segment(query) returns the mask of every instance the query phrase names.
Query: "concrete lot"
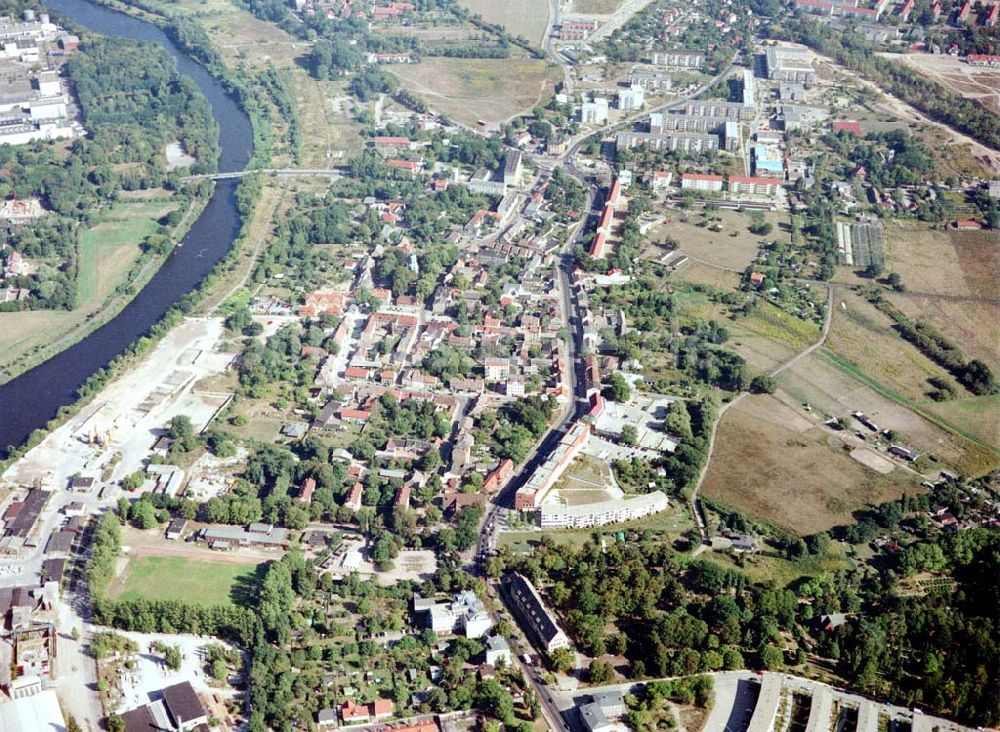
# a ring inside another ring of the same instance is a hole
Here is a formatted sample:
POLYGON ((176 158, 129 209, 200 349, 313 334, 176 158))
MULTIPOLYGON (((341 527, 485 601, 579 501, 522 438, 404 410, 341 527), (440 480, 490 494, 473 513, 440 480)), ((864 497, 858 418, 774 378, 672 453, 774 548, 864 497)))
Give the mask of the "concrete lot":
POLYGON ((120 713, 146 704, 159 697, 159 692, 165 687, 188 680, 197 693, 205 697, 216 696, 223 698, 235 696, 237 692, 229 687, 214 686, 204 671, 206 644, 215 643, 231 648, 235 647, 208 636, 162 634, 150 634, 131 632, 115 631, 138 643, 139 653, 134 656, 136 668, 121 676, 122 700, 117 710, 120 713), (175 672, 167 667, 161 654, 151 650, 151 645, 155 640, 171 646, 179 646, 182 654, 181 668, 175 672))
POLYGON ((223 373, 232 361, 232 354, 219 351, 218 346, 223 334, 222 319, 196 319, 190 318, 174 329, 136 366, 114 381, 77 415, 57 429, 0 477, 1 485, 37 485, 58 491, 65 491, 69 478, 77 474, 100 478, 117 453, 122 458, 111 470, 110 480, 117 480, 141 467, 154 441, 175 415, 188 415, 197 429, 203 428, 231 395, 200 392, 194 387, 199 380, 223 373), (106 446, 92 444, 95 436, 108 442, 106 446))

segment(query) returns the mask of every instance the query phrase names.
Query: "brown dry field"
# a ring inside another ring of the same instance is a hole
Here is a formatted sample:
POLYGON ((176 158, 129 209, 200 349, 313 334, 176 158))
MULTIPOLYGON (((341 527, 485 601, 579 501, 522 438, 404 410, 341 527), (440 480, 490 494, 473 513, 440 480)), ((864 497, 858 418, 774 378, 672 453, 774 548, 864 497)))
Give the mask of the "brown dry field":
POLYGON ((994 369, 1000 370, 1000 338, 997 334, 997 324, 1000 319, 1000 239, 995 232, 967 232, 930 230, 916 224, 896 224, 886 229, 887 270, 899 272, 908 292, 890 295, 890 300, 906 314, 927 319, 938 328, 943 335, 955 341, 969 358, 981 358, 994 369), (933 294, 977 298, 966 301, 934 298, 933 294))
POLYGON ((764 219, 774 227, 771 233, 765 237, 754 235, 747 229, 753 220, 745 213, 727 210, 722 210, 709 214, 721 219, 722 231, 716 232, 695 224, 703 218, 699 213, 687 213, 685 222, 676 215, 670 215, 670 223, 665 223, 650 231, 650 238, 655 241, 664 241, 671 236, 679 242, 678 249, 692 257, 714 265, 742 271, 755 259, 762 243, 767 240, 789 241, 789 232, 781 227, 782 222, 787 223, 778 212, 767 212, 764 219))
POLYGON ((487 59, 464 59, 439 57, 426 59, 419 64, 394 66, 389 69, 400 79, 402 86, 427 101, 430 107, 460 122, 473 126, 481 119, 493 126, 528 111, 551 93, 555 76, 555 67, 543 61, 523 58, 497 60, 487 59))
POLYGON ((988 364, 994 372, 1000 372, 1000 308, 1000 304, 970 301, 950 301, 904 293, 889 296, 889 301, 908 316, 929 321, 938 331, 958 344, 967 358, 978 358, 988 364))
MULTIPOLYGON (((907 442, 924 452, 931 453, 965 474, 978 475, 1000 463, 997 454, 928 421, 910 409, 847 373, 831 362, 824 349, 819 349, 784 373, 779 379, 780 388, 794 404, 809 403, 817 417, 843 416, 855 410, 862 410, 876 421, 880 427, 891 429, 905 437, 907 442)), ((961 429, 963 424, 952 422, 961 429)))
POLYGON ((908 398, 918 401, 925 400, 928 389, 927 379, 933 376, 940 376, 952 381, 948 374, 893 331, 891 319, 861 297, 845 290, 837 290, 831 328, 825 347, 849 360, 866 374, 908 398))
POLYGON ((962 425, 963 428, 972 433, 984 442, 1000 450, 1000 394, 977 397, 966 397, 939 404, 935 403, 928 403, 925 408, 929 411, 953 423, 962 425))
POLYGON ((625 0, 572 0, 572 12, 580 14, 609 15, 615 12, 620 6, 624 4, 625 0))
POLYGON ((827 442, 828 435, 773 397, 747 397, 725 413, 720 423, 716 446, 702 490, 707 495, 737 509, 803 535, 807 535, 853 521, 852 512, 865 506, 874 505, 899 497, 905 490, 918 488, 918 480, 898 470, 889 476, 881 476, 859 464, 842 449, 831 447, 827 442))
POLYGON ((924 76, 967 98, 974 99, 991 111, 1000 112, 1000 69, 981 68, 972 66, 955 57, 947 55, 919 54, 887 54, 880 54, 915 70, 924 76))
MULTIPOLYGON (((739 274, 723 270, 694 261, 690 260, 680 266, 671 277, 675 280, 685 282, 705 284, 722 290, 729 291, 737 289, 740 285, 741 279, 739 274)), ((651 248, 647 258, 654 260, 662 259, 668 251, 660 247, 651 248)))
POLYGON ((416 38, 426 42, 440 41, 454 42, 490 38, 491 34, 472 27, 430 26, 391 26, 379 29, 387 36, 403 36, 416 38))
POLYGON ((480 14, 485 21, 504 26, 509 33, 524 37, 532 44, 541 45, 549 20, 549 4, 540 0, 482 0, 460 0, 460 4, 473 13, 480 14))

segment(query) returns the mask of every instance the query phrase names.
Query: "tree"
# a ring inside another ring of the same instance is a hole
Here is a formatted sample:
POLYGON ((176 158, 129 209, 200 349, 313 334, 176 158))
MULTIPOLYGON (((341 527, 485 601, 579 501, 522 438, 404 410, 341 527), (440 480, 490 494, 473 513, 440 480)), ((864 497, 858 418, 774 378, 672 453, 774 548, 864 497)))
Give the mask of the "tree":
POLYGON ((133 504, 129 512, 129 517, 135 527, 145 530, 154 528, 158 525, 156 508, 149 500, 141 500, 133 504))
POLYGON ((589 682, 595 685, 604 685, 609 683, 614 679, 615 675, 613 667, 608 662, 595 659, 590 665, 588 671, 589 682))
POLYGON ((575 665, 575 654, 570 648, 559 648, 550 653, 550 661, 554 670, 561 673, 565 673, 571 670, 575 665))
POLYGON ((763 649, 761 655, 761 659, 763 667, 771 672, 779 669, 784 665, 784 653, 780 648, 771 644, 767 644, 763 649))
POLYGON ((194 434, 194 428, 190 418, 186 415, 181 414, 173 417, 170 422, 169 427, 169 436, 175 440, 182 440, 191 436, 194 434))
POLYGON ((627 381, 620 372, 613 373, 609 384, 604 390, 604 394, 605 398, 618 402, 628 402, 631 396, 631 389, 627 381))
POLYGON ((134 491, 141 487, 145 480, 145 475, 141 470, 137 470, 125 477, 123 481, 123 485, 127 490, 134 491))
POLYGON ((690 413, 684 401, 679 400, 671 403, 666 417, 664 421, 664 429, 668 432, 685 439, 689 439, 693 436, 690 413))
POLYGON ((638 443, 638 431, 634 425, 629 424, 622 427, 620 439, 623 444, 633 446, 638 443))
POLYGON ((898 272, 890 272, 887 277, 887 284, 894 290, 898 292, 906 290, 901 277, 898 272))
POLYGON ((776 387, 776 381, 773 377, 765 375, 758 375, 751 379, 749 387, 749 392, 756 394, 773 394, 776 387))
POLYGON ((213 679, 219 682, 224 682, 228 675, 228 667, 225 661, 221 658, 217 658, 211 663, 210 672, 213 679))
POLYGON ((186 415, 181 414, 173 417, 170 422, 168 433, 170 437, 174 440, 174 444, 171 449, 180 452, 189 452, 194 449, 197 443, 197 439, 193 425, 190 418, 186 415))
POLYGON ((514 705, 511 693, 494 679, 486 679, 480 683, 476 690, 475 699, 477 706, 495 717, 508 726, 514 724, 514 705))

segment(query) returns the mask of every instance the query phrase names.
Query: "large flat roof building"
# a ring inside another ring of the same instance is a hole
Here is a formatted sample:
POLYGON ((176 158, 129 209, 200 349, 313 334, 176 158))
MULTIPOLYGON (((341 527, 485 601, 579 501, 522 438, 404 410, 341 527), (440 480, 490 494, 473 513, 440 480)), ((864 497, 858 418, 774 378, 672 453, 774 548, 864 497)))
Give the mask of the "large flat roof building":
POLYGON ((816 73, 809 59, 807 49, 795 47, 768 47, 765 56, 765 61, 768 78, 781 81, 809 83, 815 80, 816 73))
POLYGON ((514 574, 507 584, 507 591, 519 619, 540 646, 548 652, 561 648, 569 647, 570 643, 568 636, 560 629, 554 617, 545 605, 541 597, 531 582, 521 574, 514 574))
POLYGON ((661 491, 655 491, 647 494, 581 505, 565 505, 558 503, 549 503, 542 506, 539 513, 540 528, 587 528, 633 520, 665 510, 668 506, 668 497, 661 491))
POLYGON ((774 724, 781 699, 782 685, 782 678, 780 674, 768 673, 762 677, 760 692, 748 727, 746 732, 774 732, 774 724))

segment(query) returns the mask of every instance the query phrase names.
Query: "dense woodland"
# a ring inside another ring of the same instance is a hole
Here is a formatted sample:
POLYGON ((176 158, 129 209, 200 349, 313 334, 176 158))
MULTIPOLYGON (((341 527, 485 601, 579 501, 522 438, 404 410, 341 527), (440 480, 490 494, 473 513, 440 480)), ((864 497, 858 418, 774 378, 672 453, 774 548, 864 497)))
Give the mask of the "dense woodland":
MULTIPOLYGON (((990 530, 976 530, 915 542, 878 573, 838 572, 803 578, 784 588, 752 583, 740 569, 724 568, 710 560, 693 559, 648 536, 631 534, 628 540, 602 546, 593 542, 574 552, 543 537, 532 556, 516 556, 503 549, 487 566, 495 577, 514 568, 543 586, 582 650, 589 655, 622 654, 629 660, 628 673, 633 678, 683 675, 743 667, 792 670, 813 658, 831 662, 850 686, 903 703, 931 707, 971 724, 995 724, 1000 715, 995 683, 1000 676, 1000 642, 996 639, 1000 613, 1000 536, 990 530), (923 595, 899 595, 901 579, 926 571, 952 576, 957 585, 923 595), (849 621, 831 633, 821 628, 820 616, 834 612, 848 613, 849 621)), ((823 543, 809 541, 812 550, 823 543)))

